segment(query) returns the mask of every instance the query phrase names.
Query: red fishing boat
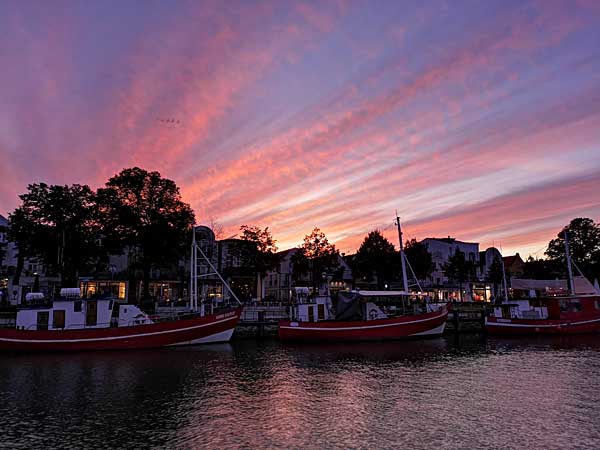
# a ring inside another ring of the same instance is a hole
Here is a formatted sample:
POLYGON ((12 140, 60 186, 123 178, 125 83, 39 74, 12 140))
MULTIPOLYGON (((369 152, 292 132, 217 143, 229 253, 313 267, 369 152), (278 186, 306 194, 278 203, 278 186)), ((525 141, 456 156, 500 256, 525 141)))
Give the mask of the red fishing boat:
MULTIPOLYGON (((443 334, 448 314, 447 306, 443 304, 431 304, 426 301, 426 296, 409 292, 408 286, 407 266, 410 268, 404 252, 400 218, 396 215, 396 222, 398 233, 404 291, 343 291, 336 293, 334 306, 328 294, 308 301, 308 288, 295 288, 295 305, 291 307, 290 321, 279 321, 279 338, 284 341, 316 342, 337 341, 360 341, 391 340, 439 336, 443 334)), ((419 292, 423 291, 417 281, 419 292)))
POLYGON ((568 334, 600 333, 600 294, 582 275, 574 278, 567 231, 563 231, 567 266, 568 284, 559 280, 538 282, 546 285, 542 296, 538 297, 536 286, 532 283, 536 280, 513 280, 513 288, 520 287, 522 291, 524 286, 516 286, 517 281, 530 281, 530 299, 508 300, 509 295, 505 294, 504 304, 495 305, 486 318, 485 328, 488 333, 494 335, 568 334), (560 284, 558 289, 548 286, 556 283, 560 284))
POLYGON ((122 349, 137 349, 221 342, 229 341, 240 317, 241 308, 208 315, 191 313, 180 318, 152 318, 142 311, 137 306, 119 303, 110 298, 88 299, 79 298, 79 289, 65 289, 59 298, 48 304, 38 304, 25 306, 17 311, 16 324, 13 328, 0 328, 0 350, 9 351, 76 351, 122 349))
POLYGON ((600 333, 600 295, 580 295, 573 296, 540 298, 510 301, 510 303, 501 305, 495 305, 492 311, 486 320, 486 330, 489 334, 498 335, 564 334, 600 333))
POLYGON ((15 325, 10 328, 0 328, 0 351, 79 351, 121 349, 137 349, 225 342, 230 340, 242 312, 241 303, 231 288, 222 277, 196 241, 196 226, 193 227, 190 266, 190 296, 189 311, 182 315, 166 317, 150 316, 134 305, 120 303, 113 298, 80 298, 80 288, 66 288, 61 290, 61 296, 50 302, 45 302, 42 294, 28 294, 30 302, 17 311, 15 325), (203 314, 209 299, 199 297, 198 280, 205 276, 198 273, 199 267, 198 263, 199 255, 223 284, 240 306, 235 309, 223 309, 217 313, 203 314))
POLYGON ((300 303, 292 307, 292 320, 279 322, 279 338, 284 341, 314 342, 391 340, 439 336, 443 334, 448 314, 446 305, 437 305, 407 300, 409 294, 405 292, 381 291, 354 291, 338 293, 334 308, 327 297, 318 297, 313 301, 300 303))

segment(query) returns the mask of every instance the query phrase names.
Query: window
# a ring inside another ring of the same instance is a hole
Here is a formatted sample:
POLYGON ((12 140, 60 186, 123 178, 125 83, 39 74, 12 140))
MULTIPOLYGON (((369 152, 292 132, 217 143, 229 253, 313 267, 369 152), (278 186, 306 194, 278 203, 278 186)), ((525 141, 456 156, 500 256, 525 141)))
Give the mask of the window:
POLYGON ((595 306, 595 309, 600 309, 600 302, 599 300, 595 300, 594 302, 595 306))
POLYGON ((579 300, 571 300, 569 310, 572 312, 578 312, 582 311, 582 306, 579 300))
POLYGON ((38 312, 37 315, 37 330, 48 330, 49 313, 48 311, 44 311, 42 312, 38 312))
POLYGON ((80 300, 74 302, 74 312, 81 312, 82 310, 82 301, 80 300))
POLYGON ((95 301, 89 301, 89 299, 86 303, 86 323, 85 321, 86 326, 96 326, 97 324, 97 302, 95 301))
POLYGON ((569 301, 564 299, 561 299, 559 302, 561 312, 565 312, 569 310, 569 301))
POLYGON ((54 310, 53 313, 53 320, 52 327, 55 328, 65 328, 65 310, 54 310))

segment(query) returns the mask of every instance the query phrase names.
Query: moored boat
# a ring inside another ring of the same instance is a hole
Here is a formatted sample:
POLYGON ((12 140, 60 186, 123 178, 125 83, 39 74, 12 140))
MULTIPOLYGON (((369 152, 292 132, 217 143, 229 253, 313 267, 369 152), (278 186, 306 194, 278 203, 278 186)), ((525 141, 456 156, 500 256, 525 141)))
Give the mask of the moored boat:
POLYGON ((443 333, 448 313, 446 306, 406 301, 407 293, 400 291, 354 291, 338 293, 334 308, 329 308, 328 298, 318 297, 313 302, 301 303, 293 306, 292 320, 279 321, 279 338, 283 341, 315 342, 392 340, 439 336, 443 333))
POLYGON ((406 256, 404 252, 400 218, 396 215, 404 291, 343 291, 336 293, 334 306, 329 295, 308 300, 308 288, 296 288, 295 305, 291 307, 291 321, 279 321, 279 338, 284 341, 317 342, 340 341, 367 341, 435 337, 443 334, 449 310, 445 304, 431 304, 426 301, 427 296, 410 292, 408 282, 406 256))
MULTIPOLYGON (((578 293, 576 279, 573 275, 573 271, 567 229, 563 230, 568 279, 568 293, 554 292, 547 288, 544 296, 538 297, 535 290, 530 290, 530 299, 509 300, 505 293, 504 304, 495 305, 486 318, 485 328, 487 333, 494 335, 524 335, 547 334, 575 334, 596 333, 600 332, 600 293, 594 288, 584 294, 578 293)), ((589 285, 581 273, 581 279, 589 285)))
POLYGON ((15 328, 0 328, 0 351, 82 351, 93 350, 154 348, 168 346, 223 342, 229 341, 241 314, 241 308, 208 315, 193 313, 177 318, 152 318, 142 311, 137 306, 119 303, 110 298, 86 299, 79 298, 79 289, 63 289, 60 297, 51 302, 25 306, 17 311, 15 328))
POLYGON ((600 332, 600 295, 571 295, 563 297, 553 297, 517 300, 513 300, 506 304, 496 305, 486 319, 486 330, 489 334, 498 335, 564 334, 573 334, 596 333, 600 332))

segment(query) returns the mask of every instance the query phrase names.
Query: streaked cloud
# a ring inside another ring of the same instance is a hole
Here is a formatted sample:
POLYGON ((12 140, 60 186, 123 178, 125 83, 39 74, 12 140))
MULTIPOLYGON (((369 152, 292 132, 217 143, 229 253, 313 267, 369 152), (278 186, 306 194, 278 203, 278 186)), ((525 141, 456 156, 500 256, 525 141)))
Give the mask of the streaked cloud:
POLYGON ((582 215, 600 218, 595 186, 600 186, 600 13, 595 2, 380 3, 379 2, 281 2, 106 2, 101 4, 4 2, 0 7, 0 27, 7 37, 0 45, 0 131, 0 213, 11 211, 28 182, 83 183, 97 186, 125 166, 140 165, 176 180, 201 221, 211 218, 221 221, 231 235, 244 223, 271 227, 282 248, 295 245, 315 226, 320 226, 343 251, 352 252, 370 229, 381 228, 395 242, 392 218, 397 208, 411 236, 451 235, 488 245, 500 243, 506 251, 535 252, 572 217, 582 215))

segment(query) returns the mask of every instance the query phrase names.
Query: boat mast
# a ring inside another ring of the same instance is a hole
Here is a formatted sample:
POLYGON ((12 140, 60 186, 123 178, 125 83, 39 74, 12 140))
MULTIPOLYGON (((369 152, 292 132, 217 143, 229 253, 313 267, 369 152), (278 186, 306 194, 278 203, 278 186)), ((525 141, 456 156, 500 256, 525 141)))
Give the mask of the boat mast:
POLYGON ((573 273, 572 268, 572 263, 571 259, 570 248, 568 238, 568 233, 565 229, 564 234, 564 241, 566 256, 568 274, 570 287, 570 291, 571 295, 576 295, 573 273))
POLYGON ((401 262, 403 281, 404 289, 408 294, 409 288, 408 284, 405 257, 403 245, 403 235, 401 230, 401 226, 400 219, 396 212, 396 218, 395 222, 397 226, 399 239, 401 262))
POLYGON ((503 279, 504 300, 507 304, 508 302, 508 295, 507 284, 505 267, 504 262, 502 255, 501 254, 500 260, 502 269, 503 279))
POLYGON ((193 225, 192 242, 191 248, 190 267, 190 309, 193 311, 197 311, 198 302, 197 295, 197 263, 196 240, 196 227, 197 226, 193 225))
MULTIPOLYGON (((242 303, 230 286, 214 266, 209 258, 198 244, 196 240, 196 228, 194 225, 192 237, 192 244, 190 268, 190 308, 194 311, 198 311, 198 278, 202 278, 214 275, 216 275, 222 283, 239 305, 242 305, 242 303), (198 275, 197 261, 198 253, 212 271, 212 272, 200 275, 198 275)), ((202 304, 202 315, 204 306, 202 304)))

